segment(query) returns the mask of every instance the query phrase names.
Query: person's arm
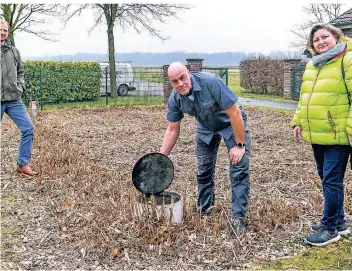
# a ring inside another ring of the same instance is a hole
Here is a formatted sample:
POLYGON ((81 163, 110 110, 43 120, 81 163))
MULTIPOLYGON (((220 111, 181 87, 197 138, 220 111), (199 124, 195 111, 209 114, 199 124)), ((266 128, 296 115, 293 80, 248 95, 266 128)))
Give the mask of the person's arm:
POLYGON ((24 70, 22 60, 19 52, 17 48, 14 47, 15 52, 16 50, 17 58, 17 62, 18 60, 17 67, 17 80, 21 85, 23 90, 25 89, 25 85, 24 70))
MULTIPOLYGON (((236 103, 238 99, 236 95, 228 88, 221 79, 217 75, 211 83, 210 88, 210 92, 214 99, 219 104, 221 108, 229 117, 235 139, 237 143, 245 143, 246 140, 244 123, 240 109, 236 103)), ((245 153, 245 147, 239 147, 235 146, 229 151, 229 155, 231 163, 235 165, 241 161, 245 153)))
POLYGON ((180 127, 181 121, 177 121, 179 122, 170 122, 169 121, 168 126, 164 135, 162 146, 159 152, 167 156, 171 153, 171 151, 176 143, 178 139, 180 132, 180 127))
MULTIPOLYGON (((236 142, 245 143, 245 129, 244 124, 241 113, 239 107, 235 104, 234 104, 226 110, 224 112, 229 116, 232 128, 235 138, 236 142)), ((238 147, 236 146, 231 149, 229 153, 230 159, 233 165, 235 165, 241 161, 245 153, 245 147, 238 147)))
POLYGON ((298 104, 298 105, 292 120, 291 119, 290 127, 293 128, 293 135, 298 143, 300 143, 302 140, 302 128, 300 122, 300 109, 301 111, 300 98, 298 104))
POLYGON ((245 131, 244 124, 240 110, 237 104, 235 104, 231 106, 231 107, 224 111, 228 116, 229 116, 233 132, 234 133, 236 142, 246 143, 245 142, 245 131))
MULTIPOLYGON (((293 135, 298 143, 300 143, 302 140, 302 133, 301 116, 300 118, 301 110, 301 103, 303 91, 302 92, 302 87, 301 85, 300 94, 300 95, 296 110, 292 119, 290 123, 290 126, 293 130, 293 135)), ((304 71, 306 72, 308 65, 308 63, 304 71)), ((303 76, 304 78, 304 75, 303 76)))
MULTIPOLYGON (((301 127, 300 111, 301 109, 301 96, 300 98, 298 102, 297 107, 297 108, 291 121, 290 126, 290 127, 294 129, 296 127, 301 127)), ((301 92, 300 97, 301 95, 302 93, 301 92)))
POLYGON ((352 105, 351 107, 352 99, 352 53, 350 52, 349 52, 345 54, 344 59, 344 66, 345 78, 344 76, 345 84, 347 89, 350 107, 349 115, 347 120, 347 124, 346 131, 348 135, 351 147, 352 145, 352 105))

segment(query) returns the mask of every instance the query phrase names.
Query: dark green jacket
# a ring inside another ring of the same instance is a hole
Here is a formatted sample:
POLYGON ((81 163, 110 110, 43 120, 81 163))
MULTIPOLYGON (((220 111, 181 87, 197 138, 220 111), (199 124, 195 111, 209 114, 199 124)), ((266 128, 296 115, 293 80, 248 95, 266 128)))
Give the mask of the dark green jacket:
POLYGON ((25 89, 24 70, 19 51, 11 45, 10 41, 7 39, 3 45, 1 45, 1 101, 14 101, 21 100, 21 95, 25 89))

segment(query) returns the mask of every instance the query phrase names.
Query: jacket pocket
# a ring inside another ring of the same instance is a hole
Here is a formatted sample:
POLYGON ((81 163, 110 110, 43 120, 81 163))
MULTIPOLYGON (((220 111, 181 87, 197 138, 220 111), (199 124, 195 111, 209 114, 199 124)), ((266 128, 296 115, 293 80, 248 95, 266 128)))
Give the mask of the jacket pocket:
POLYGON ((181 103, 181 111, 191 116, 195 116, 196 115, 195 112, 194 105, 190 102, 186 101, 188 102, 181 103))
POLYGON ((207 102, 201 102, 200 105, 206 113, 207 114, 215 114, 221 111, 223 111, 222 110, 219 105, 214 101, 216 100, 211 100, 207 102))
POLYGON ((15 81, 14 83, 13 81, 14 89, 16 90, 20 93, 22 94, 23 92, 23 88, 21 84, 19 82, 15 81))

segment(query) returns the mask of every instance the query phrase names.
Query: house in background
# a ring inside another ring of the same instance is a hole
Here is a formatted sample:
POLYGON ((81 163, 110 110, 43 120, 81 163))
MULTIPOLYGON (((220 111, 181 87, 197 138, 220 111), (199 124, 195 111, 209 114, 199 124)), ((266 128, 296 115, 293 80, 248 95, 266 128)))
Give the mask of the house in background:
POLYGON ((331 21, 330 20, 330 24, 340 29, 341 29, 345 36, 350 37, 352 38, 352 9, 350 9, 348 10, 337 17, 331 21))

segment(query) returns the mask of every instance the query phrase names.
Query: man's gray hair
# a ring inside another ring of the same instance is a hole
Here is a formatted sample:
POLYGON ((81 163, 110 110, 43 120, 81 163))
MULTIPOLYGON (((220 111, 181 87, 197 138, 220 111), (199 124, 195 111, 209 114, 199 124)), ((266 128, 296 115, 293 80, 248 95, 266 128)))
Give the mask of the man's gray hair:
POLYGON ((6 23, 7 25, 8 28, 9 26, 9 25, 7 21, 5 20, 3 16, 0 16, 0 19, 1 21, 6 23))

